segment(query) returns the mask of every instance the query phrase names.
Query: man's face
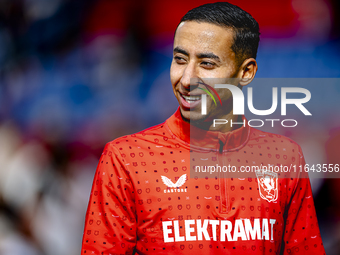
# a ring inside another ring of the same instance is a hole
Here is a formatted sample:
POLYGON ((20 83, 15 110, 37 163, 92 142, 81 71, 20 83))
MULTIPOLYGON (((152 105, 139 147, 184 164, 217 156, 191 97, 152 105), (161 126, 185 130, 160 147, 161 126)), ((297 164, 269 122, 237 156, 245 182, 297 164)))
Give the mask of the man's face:
POLYGON ((208 89, 203 83, 214 87, 215 83, 225 83, 237 85, 236 79, 228 79, 231 78, 237 78, 240 76, 238 68, 236 64, 235 54, 231 48, 233 41, 234 32, 230 29, 208 23, 200 23, 193 21, 187 21, 180 24, 175 34, 174 43, 173 60, 171 66, 170 75, 174 93, 179 103, 181 112, 183 117, 191 121, 200 121, 209 120, 227 115, 232 109, 232 99, 230 91, 226 89, 215 89, 222 100, 223 108, 215 96, 217 104, 216 105, 211 97, 207 94, 207 115, 201 115, 201 95, 207 93, 199 88, 208 89))

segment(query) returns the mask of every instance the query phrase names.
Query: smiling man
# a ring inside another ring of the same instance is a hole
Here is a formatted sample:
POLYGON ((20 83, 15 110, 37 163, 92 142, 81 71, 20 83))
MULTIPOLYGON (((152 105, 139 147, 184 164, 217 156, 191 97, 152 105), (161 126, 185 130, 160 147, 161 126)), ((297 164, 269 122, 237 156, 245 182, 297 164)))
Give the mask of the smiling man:
POLYGON ((252 82, 257 70, 256 55, 259 39, 259 28, 252 16, 236 6, 224 2, 200 6, 188 12, 182 19, 177 28, 174 39, 173 58, 170 75, 174 93, 179 102, 179 109, 166 122, 135 134, 119 138, 107 144, 100 159, 94 180, 85 222, 82 254, 191 254, 325 254, 317 221, 309 179, 301 173, 290 174, 271 171, 274 167, 305 164, 300 146, 286 137, 263 132, 246 125, 245 119, 233 114, 233 99, 230 90, 215 88, 216 84, 227 84, 240 88, 252 82), (238 176, 228 170, 257 166, 262 166, 246 176, 238 176), (225 119, 239 125, 214 127, 213 118, 225 119), (206 108, 202 108, 204 100, 206 108))
MULTIPOLYGON (((205 17, 196 18, 196 15, 189 12, 183 19, 177 29, 174 40, 174 55, 170 73, 171 81, 175 95, 179 102, 182 116, 186 121, 190 120, 192 124, 199 123, 203 121, 212 123, 213 118, 229 119, 237 120, 237 115, 233 115, 231 100, 232 99, 230 91, 223 89, 217 89, 217 94, 225 106, 214 104, 213 97, 207 97, 208 111, 206 115, 201 115, 201 96, 204 92, 201 89, 208 85, 208 88, 213 87, 215 82, 224 83, 234 83, 235 86, 244 86, 251 82, 257 72, 256 52, 252 52, 251 46, 255 43, 257 51, 257 47, 259 40, 259 30, 258 25, 254 19, 253 27, 243 32, 243 36, 252 37, 253 41, 250 41, 246 49, 234 51, 235 39, 239 33, 230 21, 220 24, 218 18, 211 19, 210 23, 204 20, 205 17)), ((239 21, 239 29, 245 29, 243 23, 239 21)))

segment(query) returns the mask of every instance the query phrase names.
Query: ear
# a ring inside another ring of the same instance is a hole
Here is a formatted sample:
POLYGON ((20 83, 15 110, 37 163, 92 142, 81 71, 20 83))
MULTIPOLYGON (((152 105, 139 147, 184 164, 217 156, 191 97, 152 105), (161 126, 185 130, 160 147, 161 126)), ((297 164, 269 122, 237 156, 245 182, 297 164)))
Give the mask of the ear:
POLYGON ((253 58, 247 58, 242 64, 239 70, 240 70, 239 75, 240 80, 239 84, 242 86, 245 86, 249 84, 254 78, 258 68, 256 60, 253 58))

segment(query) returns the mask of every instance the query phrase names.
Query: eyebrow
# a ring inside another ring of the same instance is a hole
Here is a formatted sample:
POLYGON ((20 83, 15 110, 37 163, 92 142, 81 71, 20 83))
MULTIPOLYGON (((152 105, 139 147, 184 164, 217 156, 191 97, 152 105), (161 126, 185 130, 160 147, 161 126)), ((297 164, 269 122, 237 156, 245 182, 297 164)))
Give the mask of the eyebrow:
MULTIPOLYGON (((220 62, 221 61, 219 57, 218 56, 211 52, 207 52, 205 53, 206 52, 197 54, 197 58, 210 58, 220 62)), ((183 49, 179 47, 175 47, 177 48, 174 48, 173 52, 176 53, 180 53, 184 55, 189 56, 189 53, 183 49)))
POLYGON ((176 53, 180 53, 187 56, 189 55, 188 52, 183 49, 179 47, 175 47, 177 48, 174 48, 173 52, 176 53))
POLYGON ((208 52, 210 53, 201 53, 197 54, 197 57, 200 58, 208 58, 215 59, 215 60, 220 62, 220 58, 216 55, 214 53, 208 52))

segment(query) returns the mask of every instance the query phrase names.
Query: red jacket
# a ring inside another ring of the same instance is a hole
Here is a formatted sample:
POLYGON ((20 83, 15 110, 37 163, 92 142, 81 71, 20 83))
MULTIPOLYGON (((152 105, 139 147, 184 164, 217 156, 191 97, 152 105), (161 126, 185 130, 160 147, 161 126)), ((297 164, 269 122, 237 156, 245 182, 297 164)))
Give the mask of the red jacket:
POLYGON ((283 251, 283 254, 325 254, 317 221, 309 179, 304 177, 298 167, 305 164, 299 145, 285 137, 260 131, 247 126, 225 133, 198 130, 182 120, 178 111, 164 123, 135 134, 119 138, 107 144, 102 155, 95 175, 86 217, 82 249, 82 254, 146 254, 150 253, 165 254, 219 254, 278 254, 283 251), (281 170, 264 172, 263 168, 276 167, 295 167, 294 175, 288 175, 281 170), (247 174, 231 173, 230 168, 239 172, 247 166, 258 166, 257 170, 247 174), (229 173, 226 167, 222 172, 223 166, 229 166, 229 173), (214 167, 204 168, 209 164, 214 167))

